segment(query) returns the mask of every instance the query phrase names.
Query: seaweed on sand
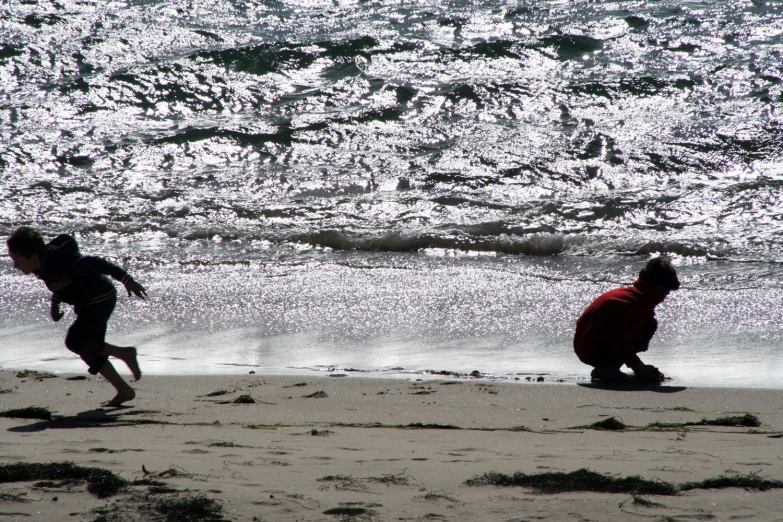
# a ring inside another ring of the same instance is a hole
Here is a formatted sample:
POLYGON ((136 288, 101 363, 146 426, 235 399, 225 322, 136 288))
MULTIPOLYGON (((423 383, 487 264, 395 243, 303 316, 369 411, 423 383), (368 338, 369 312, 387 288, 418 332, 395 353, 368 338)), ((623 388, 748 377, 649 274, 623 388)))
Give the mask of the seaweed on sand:
POLYGON ((518 471, 512 475, 492 472, 469 479, 465 484, 471 486, 491 485, 502 486, 517 486, 528 487, 539 493, 556 493, 582 491, 613 493, 675 495, 679 492, 677 486, 664 482, 647 480, 637 476, 618 478, 605 475, 585 469, 580 469, 569 473, 557 472, 547 472, 535 474, 526 474, 518 471))
POLYGON ((606 419, 592 424, 585 427, 599 430, 616 431, 624 431, 627 427, 623 422, 615 417, 610 417, 606 419))
POLYGON ((99 468, 79 466, 71 462, 54 462, 50 463, 22 463, 0 464, 0 483, 35 481, 51 481, 73 479, 87 481, 87 491, 100 498, 112 496, 128 486, 129 482, 108 470, 99 468))
POLYGON ((462 428, 454 425, 445 424, 429 423, 424 423, 417 422, 413 423, 410 423, 406 425, 401 425, 395 426, 399 428, 418 429, 439 429, 458 430, 462 428))
POLYGON ((395 475, 391 475, 385 474, 381 477, 369 477, 367 480, 371 482, 386 484, 387 486, 396 485, 406 486, 410 485, 409 476, 401 474, 395 475))
POLYGON ((623 422, 615 417, 610 417, 603 420, 587 425, 579 426, 575 426, 570 429, 589 429, 609 431, 623 431, 629 428, 623 422))
POLYGON ((648 500, 638 496, 634 495, 632 498, 632 502, 634 506, 640 506, 650 508, 658 508, 665 507, 664 505, 648 500))
POLYGON ((783 480, 765 479, 754 474, 730 476, 725 475, 696 482, 689 482, 678 485, 667 482, 646 480, 636 476, 622 478, 604 475, 585 469, 580 469, 569 473, 557 472, 547 472, 535 474, 526 474, 518 471, 512 475, 492 472, 467 480, 465 484, 469 486, 481 486, 485 485, 530 487, 534 492, 547 494, 583 491, 606 493, 626 493, 635 496, 642 494, 676 496, 683 490, 739 488, 763 491, 774 489, 783 489, 783 480))
POLYGON ((35 406, 31 406, 23 408, 7 410, 0 412, 0 417, 14 418, 31 419, 51 420, 52 416, 52 412, 46 408, 35 406))
POLYGON ((723 417, 709 420, 704 418, 699 421, 691 424, 696 425, 725 426, 752 427, 757 427, 761 426, 761 421, 754 415, 747 413, 741 416, 735 416, 723 417))
POLYGON ((316 480, 319 482, 330 482, 336 490, 342 490, 363 491, 367 489, 367 486, 359 479, 357 479, 350 475, 327 475, 316 480))
POLYGON ((739 475, 733 476, 723 475, 697 482, 691 482, 685 483, 680 486, 680 490, 687 491, 697 489, 721 489, 734 487, 739 488, 763 491, 774 489, 783 489, 783 481, 771 479, 765 479, 753 473, 746 475, 739 475))
POLYGON ((166 498, 156 501, 152 506, 155 511, 165 516, 165 522, 190 522, 213 521, 223 520, 222 516, 223 506, 219 503, 212 499, 200 494, 200 495, 181 497, 166 498))
POLYGON ((25 503, 32 501, 22 496, 11 493, 0 493, 0 502, 14 502, 25 503))
POLYGON ((239 448, 244 448, 249 447, 239 444, 233 442, 233 441, 229 442, 225 441, 218 441, 220 442, 216 442, 208 444, 208 447, 216 447, 239 448))
POLYGON ((673 423, 667 423, 655 422, 648 425, 648 428, 658 428, 663 429, 682 428, 690 426, 712 426, 735 427, 757 427, 761 426, 761 422, 759 418, 751 414, 747 413, 741 416, 734 416, 722 417, 714 419, 709 419, 703 418, 699 421, 695 422, 673 423))
POLYGON ((364 508, 344 506, 328 509, 322 513, 329 515, 338 515, 342 517, 349 517, 350 520, 354 520, 354 517, 370 513, 370 511, 364 508))
POLYGON ((21 379, 32 378, 39 381, 48 378, 54 378, 58 377, 54 374, 49 372, 41 372, 33 370, 28 370, 24 369, 26 370, 19 371, 16 376, 21 379))

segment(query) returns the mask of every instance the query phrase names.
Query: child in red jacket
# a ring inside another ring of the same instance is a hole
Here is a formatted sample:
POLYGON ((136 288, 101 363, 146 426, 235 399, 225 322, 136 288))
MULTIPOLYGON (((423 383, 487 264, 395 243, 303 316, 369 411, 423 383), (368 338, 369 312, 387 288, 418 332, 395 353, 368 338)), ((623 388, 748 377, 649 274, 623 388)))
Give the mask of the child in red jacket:
POLYGON ((50 314, 53 321, 58 321, 64 316, 59 307, 61 302, 72 305, 77 318, 69 329, 65 341, 66 347, 81 357, 88 366, 88 372, 94 375, 99 373, 116 388, 117 395, 103 406, 115 407, 135 398, 135 392, 121 377, 108 359, 109 355, 121 359, 131 371, 135 380, 140 380, 141 372, 137 359, 137 350, 133 347, 119 347, 105 342, 107 324, 116 304, 117 294, 114 284, 108 279, 107 275, 121 282, 125 287, 129 296, 133 294, 143 299, 147 291, 120 267, 100 257, 81 255, 75 239, 71 235, 61 234, 46 244, 38 230, 31 227, 20 227, 6 242, 15 268, 26 275, 33 274, 43 281, 52 292, 50 314))
POLYGON ((680 285, 675 269, 668 258, 662 256, 650 260, 641 271, 638 279, 632 286, 620 288, 604 293, 592 302, 577 321, 573 344, 576 354, 582 362, 594 367, 591 376, 595 379, 610 381, 627 379, 628 375, 619 370, 623 364, 632 369, 637 377, 645 381, 660 382, 665 377, 655 366, 644 364, 637 354, 646 350, 657 328, 654 310, 657 305, 664 301, 670 291, 678 289, 680 285))

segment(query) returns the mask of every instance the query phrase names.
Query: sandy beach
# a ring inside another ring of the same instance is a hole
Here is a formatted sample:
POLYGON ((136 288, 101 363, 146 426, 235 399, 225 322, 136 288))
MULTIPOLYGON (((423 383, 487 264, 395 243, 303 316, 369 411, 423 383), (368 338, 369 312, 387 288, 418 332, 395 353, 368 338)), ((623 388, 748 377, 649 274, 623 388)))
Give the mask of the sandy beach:
POLYGON ((469 378, 389 380, 342 374, 312 377, 263 375, 188 377, 145 376, 136 386, 138 398, 122 408, 101 408, 99 403, 112 397, 110 385, 92 376, 0 370, 0 412, 39 407, 52 412, 52 419, 0 417, 0 478, 0 520, 63 521, 204 520, 263 521, 378 520, 520 521, 535 520, 782 520, 783 451, 783 390, 685 388, 674 383, 653 389, 615 390, 581 385, 528 382, 499 383, 469 378), (55 464, 69 462, 74 469, 102 469, 128 483, 110 492, 96 490, 92 480, 44 476, 55 464), (758 418, 760 425, 719 426, 715 420, 758 418), (611 478, 617 492, 598 491, 598 477, 611 478), (494 485, 515 475, 519 485, 494 485), (32 478, 14 474, 31 469, 40 474, 32 478), (532 488, 524 479, 543 479, 532 488), (664 493, 648 489, 651 484, 663 487, 664 493))

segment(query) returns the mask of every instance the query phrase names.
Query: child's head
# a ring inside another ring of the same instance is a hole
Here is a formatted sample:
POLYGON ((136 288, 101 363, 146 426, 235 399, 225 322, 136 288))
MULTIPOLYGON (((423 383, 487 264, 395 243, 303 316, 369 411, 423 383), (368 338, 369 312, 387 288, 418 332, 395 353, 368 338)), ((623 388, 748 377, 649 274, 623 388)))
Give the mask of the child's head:
POLYGON ((649 260, 644 268, 640 271, 639 278, 652 287, 658 287, 666 291, 677 290, 680 286, 676 271, 669 258, 665 256, 662 256, 649 260))
POLYGON ((36 228, 23 226, 16 230, 7 240, 7 244, 9 255, 13 261, 15 267, 27 275, 40 268, 45 254, 45 243, 40 233, 36 228))

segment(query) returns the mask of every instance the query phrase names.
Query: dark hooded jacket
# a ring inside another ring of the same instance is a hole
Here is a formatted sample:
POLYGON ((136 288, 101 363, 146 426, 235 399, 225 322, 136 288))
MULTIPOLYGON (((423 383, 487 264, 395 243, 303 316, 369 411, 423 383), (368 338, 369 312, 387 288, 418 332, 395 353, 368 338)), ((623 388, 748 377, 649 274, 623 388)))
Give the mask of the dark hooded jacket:
POLYGON ((125 284, 132 279, 122 268, 100 257, 81 255, 75 238, 64 233, 55 238, 46 245, 41 268, 35 272, 53 294, 52 301, 63 302, 79 307, 110 299, 116 296, 116 288, 107 275, 125 284))

